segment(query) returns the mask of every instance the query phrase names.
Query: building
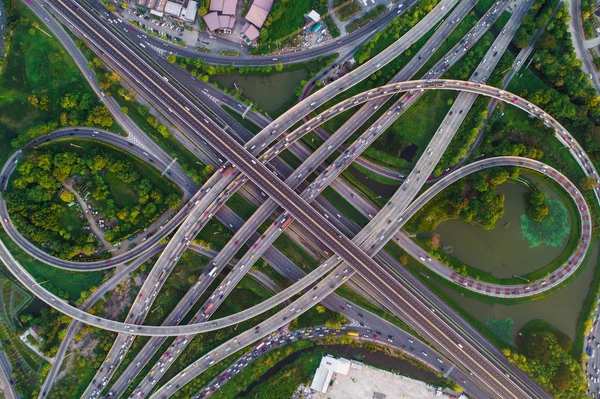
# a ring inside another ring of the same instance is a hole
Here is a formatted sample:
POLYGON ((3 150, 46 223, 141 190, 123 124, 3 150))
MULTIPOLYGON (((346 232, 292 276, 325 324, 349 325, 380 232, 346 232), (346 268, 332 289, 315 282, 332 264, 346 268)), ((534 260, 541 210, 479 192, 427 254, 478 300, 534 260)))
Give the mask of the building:
POLYGON ((203 18, 209 31, 224 31, 233 29, 234 24, 236 19, 232 16, 219 14, 218 12, 211 12, 206 15, 203 18))
POLYGON ((209 8, 210 12, 203 17, 203 18, 209 31, 222 31, 225 33, 231 33, 235 22, 235 17, 237 5, 237 0, 211 0, 209 8))
POLYGON ((254 0, 245 18, 248 21, 258 28, 262 27, 267 18, 273 3, 273 0, 254 0))
POLYGON ((311 389, 325 394, 329 385, 335 373, 345 375, 347 375, 350 369, 351 361, 343 358, 337 359, 328 354, 327 356, 323 357, 318 369, 316 371, 311 384, 311 389))
POLYGON ((194 22, 198 7, 198 3, 194 0, 136 0, 136 7, 145 11, 149 11, 151 15, 154 15, 161 18, 165 16, 165 14, 184 21, 187 22, 194 22))
POLYGON ((311 10, 308 14, 307 17, 313 21, 315 22, 319 22, 321 18, 320 14, 318 14, 315 10, 311 10))

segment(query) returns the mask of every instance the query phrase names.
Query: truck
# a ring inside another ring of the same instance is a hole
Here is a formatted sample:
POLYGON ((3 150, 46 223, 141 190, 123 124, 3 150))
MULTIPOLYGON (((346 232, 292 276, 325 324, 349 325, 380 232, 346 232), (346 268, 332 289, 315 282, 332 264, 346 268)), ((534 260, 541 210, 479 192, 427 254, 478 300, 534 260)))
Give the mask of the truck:
POLYGON ((279 230, 282 230, 286 228, 292 221, 291 217, 290 219, 289 217, 284 223, 280 225, 279 230))
POLYGON ((207 307, 203 312, 204 315, 208 315, 210 311, 214 306, 214 303, 210 303, 207 307))
POLYGON ((355 337, 359 337, 359 333, 355 331, 347 331, 347 335, 350 336, 355 337))
POLYGON ((260 350, 264 345, 265 347, 265 342, 261 342, 255 349, 256 350, 260 350))
POLYGON ((231 166, 227 168, 222 172, 222 176, 228 175, 227 174, 232 168, 232 166, 231 166))

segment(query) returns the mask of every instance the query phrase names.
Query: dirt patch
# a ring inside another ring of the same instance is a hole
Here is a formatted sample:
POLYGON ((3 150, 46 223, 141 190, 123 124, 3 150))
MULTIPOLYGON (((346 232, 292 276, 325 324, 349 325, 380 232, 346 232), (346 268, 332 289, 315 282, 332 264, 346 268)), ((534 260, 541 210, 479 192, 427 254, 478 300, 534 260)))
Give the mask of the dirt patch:
POLYGON ((104 317, 109 319, 116 320, 122 315, 125 310, 131 306, 132 302, 129 292, 131 287, 130 280, 128 280, 118 286, 113 290, 111 295, 109 299, 105 302, 102 310, 104 317))

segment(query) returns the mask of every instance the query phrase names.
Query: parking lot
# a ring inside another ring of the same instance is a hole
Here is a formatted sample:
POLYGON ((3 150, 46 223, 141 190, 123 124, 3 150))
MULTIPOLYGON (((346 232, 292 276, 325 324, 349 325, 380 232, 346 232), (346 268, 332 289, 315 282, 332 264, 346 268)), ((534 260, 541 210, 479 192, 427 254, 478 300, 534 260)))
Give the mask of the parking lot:
POLYGON ((128 9, 123 12, 122 17, 125 21, 130 22, 135 21, 142 29, 154 31, 160 37, 166 40, 180 44, 183 42, 184 45, 197 46, 198 32, 194 30, 190 31, 178 26, 171 22, 159 20, 143 14, 131 9, 128 9))

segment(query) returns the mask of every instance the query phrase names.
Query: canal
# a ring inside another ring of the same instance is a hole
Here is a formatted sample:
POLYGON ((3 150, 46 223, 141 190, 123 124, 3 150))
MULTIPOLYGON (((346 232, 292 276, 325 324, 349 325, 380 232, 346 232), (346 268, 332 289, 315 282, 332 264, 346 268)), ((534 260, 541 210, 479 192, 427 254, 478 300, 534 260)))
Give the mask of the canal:
POLYGON ((243 398, 248 397, 256 386, 266 381, 273 376, 284 367, 294 362, 304 353, 311 352, 329 354, 353 360, 360 357, 362 363, 378 368, 390 371, 418 380, 434 384, 439 381, 438 377, 432 372, 418 367, 406 360, 391 356, 381 351, 371 351, 367 349, 348 345, 335 344, 333 345, 323 345, 307 347, 297 351, 284 358, 255 380, 243 391, 234 397, 239 398, 243 398))
POLYGON ((294 90, 300 83, 304 79, 308 77, 308 72, 303 69, 298 70, 276 73, 269 75, 217 75, 210 77, 215 81, 221 85, 232 90, 240 89, 245 97, 251 100, 260 108, 268 113, 274 113, 287 103, 294 94, 294 90))

